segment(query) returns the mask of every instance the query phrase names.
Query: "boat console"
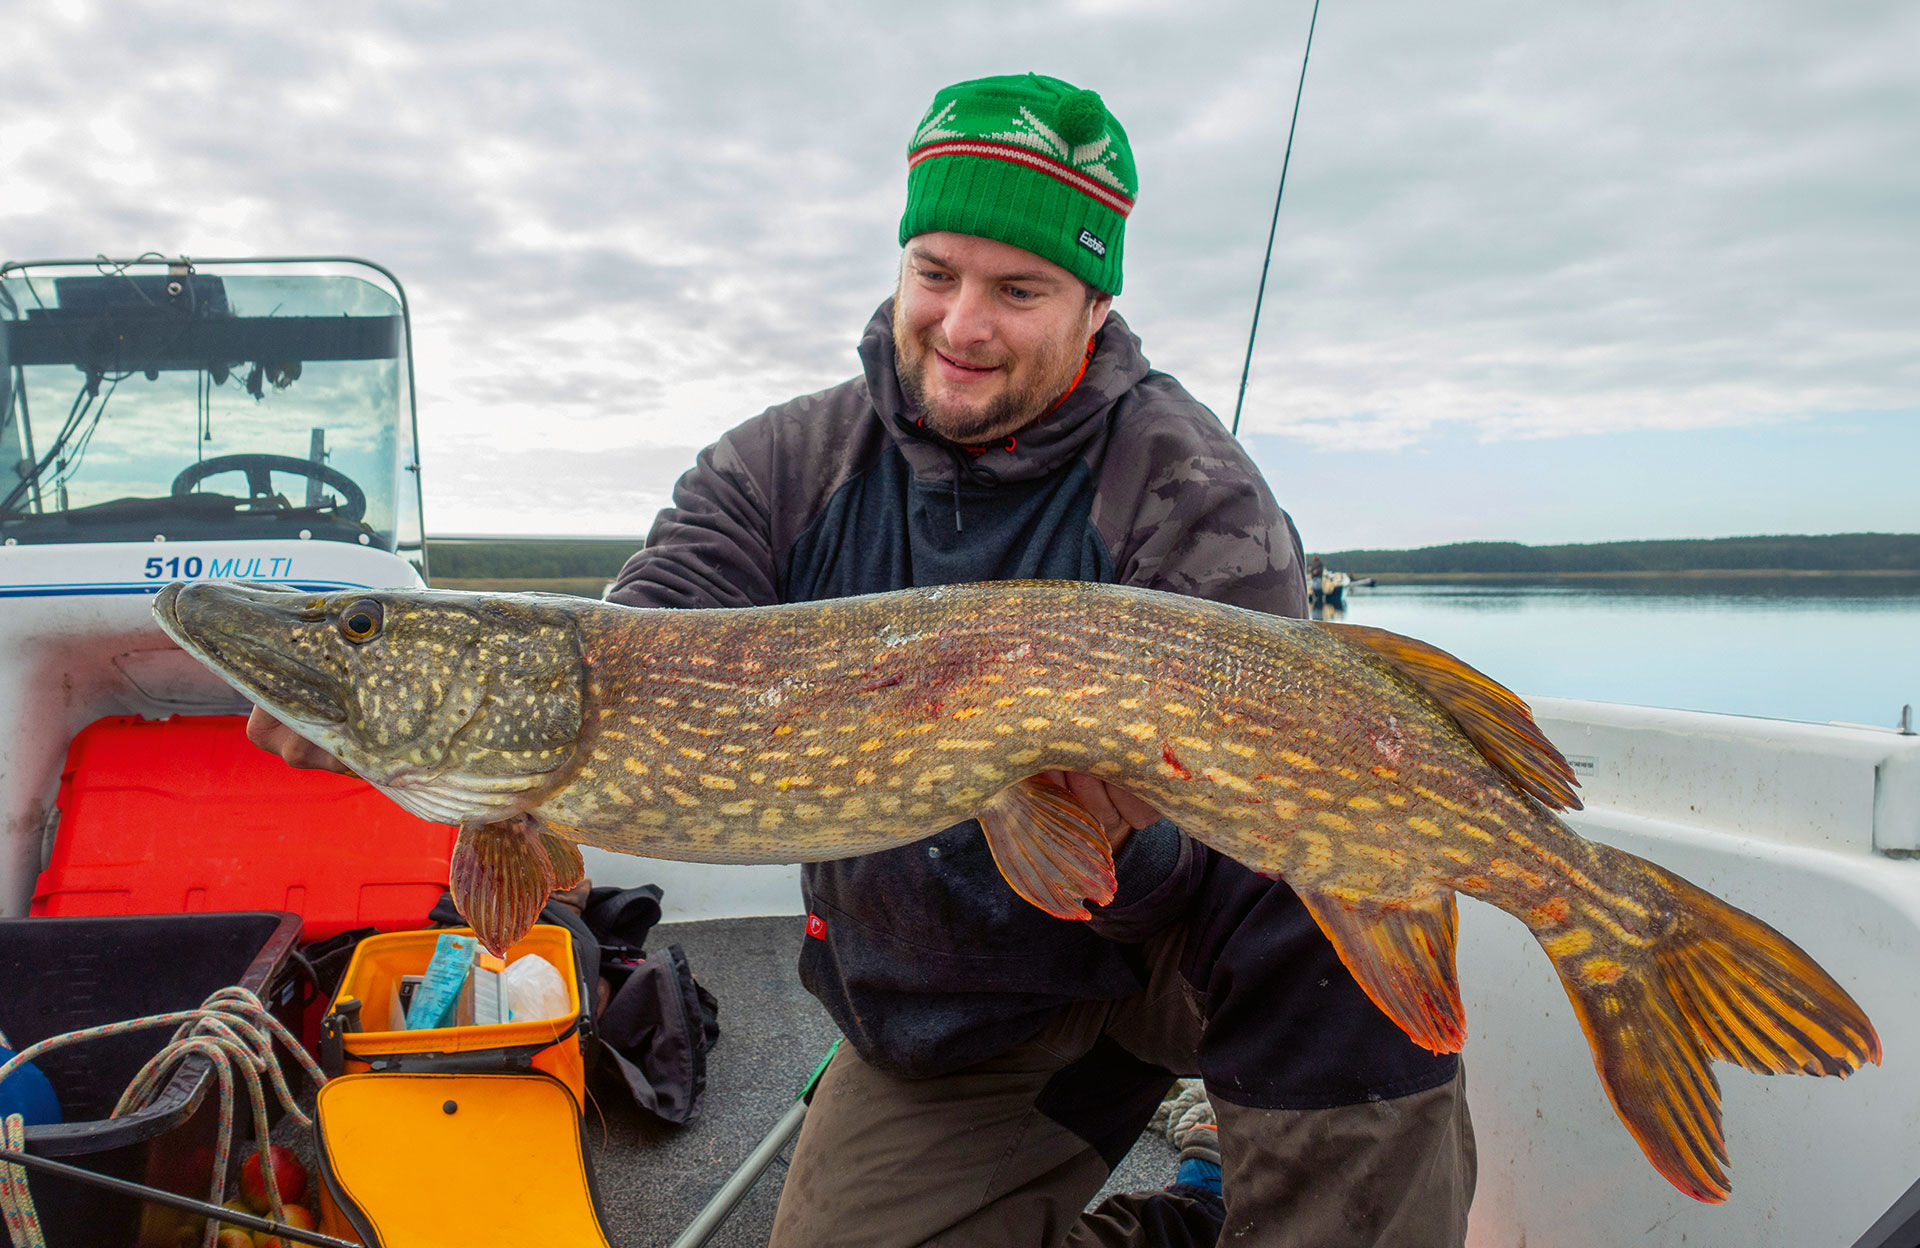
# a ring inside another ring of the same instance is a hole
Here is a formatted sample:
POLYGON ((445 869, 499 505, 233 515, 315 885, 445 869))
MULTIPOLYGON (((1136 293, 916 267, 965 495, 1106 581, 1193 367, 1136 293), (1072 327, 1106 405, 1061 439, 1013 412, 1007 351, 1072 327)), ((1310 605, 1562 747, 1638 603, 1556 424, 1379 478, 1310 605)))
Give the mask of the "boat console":
POLYGON ((108 714, 162 716, 245 709, 238 696, 172 645, 150 618, 151 596, 170 581, 214 578, 273 582, 316 590, 424 585, 425 561, 407 303, 400 282, 379 266, 353 259, 174 260, 35 261, 0 264, 0 915, 24 915, 57 813, 52 804, 67 744, 82 727, 108 714))

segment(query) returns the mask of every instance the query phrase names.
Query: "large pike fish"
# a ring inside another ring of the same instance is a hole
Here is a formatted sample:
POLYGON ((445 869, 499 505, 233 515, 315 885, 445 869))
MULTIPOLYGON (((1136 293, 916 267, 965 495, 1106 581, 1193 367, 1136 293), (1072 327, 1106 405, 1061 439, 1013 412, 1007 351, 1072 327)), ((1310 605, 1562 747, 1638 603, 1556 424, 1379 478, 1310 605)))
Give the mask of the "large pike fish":
POLYGON ((1683 1192, 1709 1202, 1728 1196, 1715 1059, 1764 1073, 1847 1074, 1881 1055, 1877 1033, 1847 992, 1773 928, 1649 862, 1578 836, 1551 812, 1578 805, 1571 771, 1516 696, 1441 650, 1379 629, 1301 622, 1160 592, 1088 583, 1002 583, 915 590, 828 602, 734 610, 643 610, 550 596, 371 591, 324 595, 202 582, 164 588, 154 610, 170 635, 238 689, 421 817, 461 827, 450 874, 457 904, 489 947, 505 949, 530 927, 549 891, 583 875, 577 841, 650 857, 725 863, 814 861, 886 850, 977 816, 1008 885, 1048 913, 1075 919, 1114 896, 1113 862, 1097 822, 1043 771, 1081 770, 1133 791, 1214 849, 1292 885, 1371 999, 1421 1046, 1453 1053, 1465 1040, 1455 973, 1456 891, 1484 899, 1524 922, 1557 968, 1616 1111, 1656 1168, 1683 1192))

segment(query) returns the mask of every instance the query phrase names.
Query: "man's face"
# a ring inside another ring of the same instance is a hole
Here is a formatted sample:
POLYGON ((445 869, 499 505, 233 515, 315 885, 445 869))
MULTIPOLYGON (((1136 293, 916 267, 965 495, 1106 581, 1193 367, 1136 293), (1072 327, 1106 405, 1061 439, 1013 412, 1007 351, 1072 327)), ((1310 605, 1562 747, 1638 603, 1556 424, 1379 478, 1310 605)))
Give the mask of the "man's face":
POLYGON ((1079 371, 1088 339, 1103 324, 1112 299, 1105 295, 1089 300, 1082 282, 1060 266, 1012 245, 974 236, 939 232, 916 236, 907 243, 893 315, 897 365, 903 389, 934 431, 954 442, 980 445, 1014 433, 1035 421, 1065 392, 1079 371))

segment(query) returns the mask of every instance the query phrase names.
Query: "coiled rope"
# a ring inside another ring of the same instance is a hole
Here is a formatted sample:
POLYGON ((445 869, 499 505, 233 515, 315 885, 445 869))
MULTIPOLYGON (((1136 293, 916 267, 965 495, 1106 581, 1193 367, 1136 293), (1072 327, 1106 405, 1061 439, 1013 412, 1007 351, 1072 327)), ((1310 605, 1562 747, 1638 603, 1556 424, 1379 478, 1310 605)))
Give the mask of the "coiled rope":
MULTIPOLYGON (((175 1035, 137 1074, 109 1116, 117 1118, 144 1108, 157 1098, 180 1063, 197 1054, 207 1058, 219 1080, 220 1124, 214 1159, 210 1204, 220 1205, 226 1192, 233 1122, 235 1071, 244 1079, 256 1140, 264 1147, 269 1138, 268 1107, 261 1075, 266 1074, 283 1110, 301 1126, 311 1128, 312 1120, 300 1109, 274 1053, 275 1040, 295 1056, 316 1087, 325 1083, 326 1075, 287 1028, 249 990, 232 986, 213 993, 200 1007, 80 1030, 46 1039, 22 1050, 0 1067, 0 1084, 22 1063, 60 1046, 152 1028, 175 1025, 175 1035)), ((45 1241, 27 1183, 24 1167, 0 1162, 0 1204, 13 1248, 45 1248, 45 1241)), ((26 1150, 24 1118, 18 1113, 7 1116, 3 1127, 6 1147, 19 1153, 26 1150)), ((274 1166, 262 1164, 273 1220, 285 1223, 285 1212, 274 1166)), ((220 1226, 209 1218, 203 1237, 204 1248, 213 1248, 220 1226)))

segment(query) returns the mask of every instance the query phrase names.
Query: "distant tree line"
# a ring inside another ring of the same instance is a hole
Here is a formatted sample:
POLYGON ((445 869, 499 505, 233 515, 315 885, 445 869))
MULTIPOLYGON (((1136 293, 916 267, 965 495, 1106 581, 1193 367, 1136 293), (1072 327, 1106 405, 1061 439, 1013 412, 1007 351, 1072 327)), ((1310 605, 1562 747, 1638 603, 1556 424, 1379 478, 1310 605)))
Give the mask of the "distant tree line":
POLYGON ((1608 572, 1649 574, 1700 571, 1920 571, 1920 534, 1865 533, 1822 536, 1767 536, 1535 546, 1506 542, 1461 543, 1408 550, 1349 550, 1321 554, 1326 566, 1355 575, 1477 573, 1547 574, 1608 572))
POLYGON ((595 578, 612 579, 631 555, 643 545, 640 539, 528 539, 496 540, 430 539, 428 543, 428 567, 435 580, 595 578))

